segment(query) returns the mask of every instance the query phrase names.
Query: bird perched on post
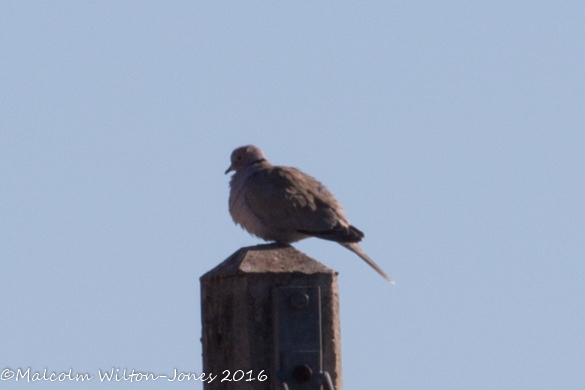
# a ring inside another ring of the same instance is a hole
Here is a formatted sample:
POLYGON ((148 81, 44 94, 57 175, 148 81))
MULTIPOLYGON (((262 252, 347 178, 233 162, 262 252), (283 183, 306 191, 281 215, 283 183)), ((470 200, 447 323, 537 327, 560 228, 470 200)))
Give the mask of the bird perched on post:
POLYGON ((265 240, 287 244, 311 237, 315 237, 336 242, 358 255, 388 281, 395 283, 378 265, 363 252, 358 243, 365 236, 362 232, 348 222, 339 203, 328 189, 319 181, 295 168, 290 167, 274 166, 266 160, 262 151, 253 145, 238 147, 231 153, 231 164, 225 173, 235 171, 230 182, 229 211, 235 223, 240 225, 250 233, 265 240))

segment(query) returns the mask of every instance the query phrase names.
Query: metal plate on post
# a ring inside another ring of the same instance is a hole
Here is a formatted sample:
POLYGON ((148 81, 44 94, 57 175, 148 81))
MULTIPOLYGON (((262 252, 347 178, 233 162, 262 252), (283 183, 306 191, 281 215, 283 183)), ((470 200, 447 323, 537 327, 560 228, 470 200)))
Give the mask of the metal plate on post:
POLYGON ((322 369, 321 332, 321 296, 319 287, 279 287, 274 289, 275 337, 275 365, 278 383, 275 388, 280 389, 285 388, 289 390, 319 390, 321 387, 319 375, 322 369))

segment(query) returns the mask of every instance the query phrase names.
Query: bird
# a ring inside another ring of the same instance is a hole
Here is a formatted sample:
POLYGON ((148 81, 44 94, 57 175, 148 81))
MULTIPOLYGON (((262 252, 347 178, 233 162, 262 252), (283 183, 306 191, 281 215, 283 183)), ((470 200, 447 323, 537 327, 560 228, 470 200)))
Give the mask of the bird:
POLYGON ((293 167, 276 166, 267 161, 261 149, 253 145, 237 147, 231 154, 229 167, 224 173, 234 172, 230 180, 229 211, 234 222, 253 235, 268 241, 272 241, 282 244, 288 244, 311 237, 315 237, 335 242, 355 253, 389 282, 395 283, 361 248, 358 243, 364 238, 364 233, 349 223, 340 204, 330 191, 318 180, 293 167))

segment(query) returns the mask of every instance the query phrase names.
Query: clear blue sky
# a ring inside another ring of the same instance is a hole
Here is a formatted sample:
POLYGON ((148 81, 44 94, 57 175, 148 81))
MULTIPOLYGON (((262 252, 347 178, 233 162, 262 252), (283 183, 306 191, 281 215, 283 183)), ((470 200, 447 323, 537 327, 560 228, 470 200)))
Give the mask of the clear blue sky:
POLYGON ((95 378, 87 384, 0 382, 5 389, 189 389, 202 387, 193 383, 100 383, 96 372, 116 368, 171 375, 174 370, 201 372, 199 277, 241 247, 262 242, 234 225, 227 211, 229 155, 234 147, 251 143, 259 145, 274 164, 295 166, 323 181, 344 205, 350 221, 367 234, 362 246, 398 283, 392 287, 350 252, 335 244, 311 238, 295 246, 340 273, 344 389, 531 390, 582 388, 585 378, 585 7, 584 1, 253 2, 135 1, 0 2, 0 369, 30 368, 34 371, 89 373, 95 378))

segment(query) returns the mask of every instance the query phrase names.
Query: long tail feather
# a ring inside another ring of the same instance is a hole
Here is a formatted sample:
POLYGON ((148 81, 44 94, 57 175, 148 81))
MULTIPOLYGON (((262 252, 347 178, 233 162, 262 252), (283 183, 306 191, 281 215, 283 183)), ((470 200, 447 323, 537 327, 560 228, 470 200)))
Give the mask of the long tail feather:
POLYGON ((358 243, 346 243, 340 242, 339 244, 343 246, 356 254, 388 281, 393 284, 395 284, 394 280, 387 275, 372 259, 365 254, 361 248, 358 243))

